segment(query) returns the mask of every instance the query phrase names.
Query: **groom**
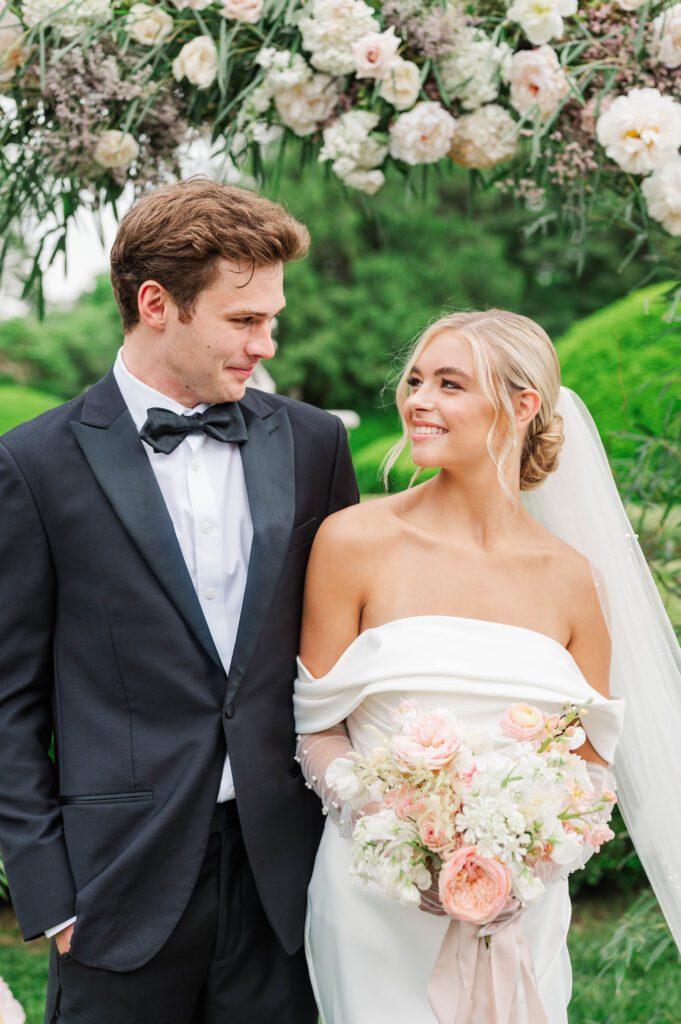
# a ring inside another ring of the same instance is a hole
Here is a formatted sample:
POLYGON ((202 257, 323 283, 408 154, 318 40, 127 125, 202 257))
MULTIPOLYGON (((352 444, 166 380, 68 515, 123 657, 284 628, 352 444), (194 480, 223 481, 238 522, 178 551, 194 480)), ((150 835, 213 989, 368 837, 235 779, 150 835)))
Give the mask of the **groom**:
POLYGON ((271 321, 284 309, 283 265, 306 254, 309 233, 281 207, 251 192, 194 179, 144 197, 123 219, 112 252, 112 281, 123 322, 124 344, 111 371, 85 394, 0 438, 0 840, 15 909, 25 938, 54 933, 45 1022, 74 1024, 314 1024, 316 1013, 301 947, 308 882, 323 820, 297 766, 291 701, 306 562, 315 531, 326 516, 358 499, 344 428, 337 418, 286 398, 245 390, 258 361, 274 356, 271 321))

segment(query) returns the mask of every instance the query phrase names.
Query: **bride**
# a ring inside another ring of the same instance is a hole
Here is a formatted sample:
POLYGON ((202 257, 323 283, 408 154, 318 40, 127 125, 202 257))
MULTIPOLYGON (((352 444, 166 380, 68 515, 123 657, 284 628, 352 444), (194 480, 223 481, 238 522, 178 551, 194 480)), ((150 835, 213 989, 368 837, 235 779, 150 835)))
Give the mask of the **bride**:
MULTIPOLYGON (((295 705, 300 758, 307 783, 320 794, 328 818, 309 891, 306 938, 309 967, 324 1024, 565 1024, 572 985, 566 938, 571 916, 566 878, 552 878, 540 900, 527 908, 517 904, 490 927, 506 934, 502 964, 474 927, 442 916, 435 892, 424 896, 421 913, 391 900, 372 883, 366 887, 350 874, 352 814, 324 780, 329 763, 353 749, 366 756, 376 744, 376 730, 386 732, 399 701, 412 697, 425 707, 450 707, 469 724, 495 730, 508 704, 525 701, 547 712, 560 711, 566 702, 590 703, 584 723, 587 738, 580 750, 597 793, 613 787, 610 771, 623 722, 625 682, 637 658, 626 645, 639 642, 611 590, 608 554, 615 559, 629 593, 638 594, 637 618, 656 619, 655 656, 637 646, 639 656, 675 659, 673 637, 623 512, 592 424, 573 394, 560 387, 560 368, 550 339, 538 325, 521 315, 492 310, 446 316, 428 328, 414 347, 396 390, 404 435, 388 458, 388 469, 409 443, 415 466, 438 468, 436 476, 403 492, 343 510, 326 520, 318 533, 309 564, 295 705), (549 491, 552 476, 560 486, 549 491)), ((625 773, 630 804, 641 795, 625 773)), ((655 885, 655 854, 650 855, 649 874, 655 885)))

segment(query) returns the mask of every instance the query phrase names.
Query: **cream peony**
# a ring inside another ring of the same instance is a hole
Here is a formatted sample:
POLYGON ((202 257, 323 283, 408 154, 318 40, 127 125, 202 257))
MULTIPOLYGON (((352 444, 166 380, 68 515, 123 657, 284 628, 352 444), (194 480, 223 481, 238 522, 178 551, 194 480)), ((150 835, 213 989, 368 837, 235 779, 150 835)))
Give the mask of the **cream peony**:
POLYGON ((439 77, 448 95, 460 101, 464 109, 472 110, 497 98, 501 80, 508 77, 512 49, 505 43, 496 44, 478 29, 462 28, 457 34, 456 48, 441 60, 439 67, 439 77))
POLYGON ((20 21, 4 3, 0 8, 0 85, 11 81, 17 68, 23 65, 28 55, 28 51, 24 44, 25 33, 20 21))
POLYGON ((263 10, 263 0, 223 0, 223 5, 219 14, 227 19, 249 24, 256 24, 262 16, 263 10))
POLYGON ((498 104, 489 104, 457 119, 453 140, 449 155, 456 163, 469 168, 488 168, 512 158, 516 151, 518 126, 509 113, 498 104))
POLYGON ((133 136, 129 133, 116 130, 108 130, 101 133, 94 148, 93 155, 96 162, 109 169, 127 169, 139 154, 139 145, 133 136))
POLYGON ((523 116, 531 112, 536 106, 543 120, 552 115, 570 91, 568 80, 555 52, 552 47, 545 45, 530 51, 520 51, 514 54, 510 62, 510 103, 523 116))
POLYGON ((669 69, 675 69, 681 65, 681 2, 664 11, 654 19, 652 24, 653 36, 651 46, 651 55, 669 69))
POLYGON ((394 25, 385 32, 381 33, 369 33, 353 44, 353 54, 355 61, 355 70, 357 78, 369 78, 381 80, 398 61, 397 51, 401 43, 399 37, 395 36, 394 25))
POLYGON ((172 69, 175 79, 179 81, 185 78, 192 84, 202 89, 207 88, 214 82, 217 76, 217 50, 213 40, 210 36, 200 35, 184 45, 173 62, 172 69))
POLYGON ((562 37, 564 32, 563 17, 575 14, 578 8, 578 0, 514 0, 508 10, 508 17, 512 20, 518 22, 529 41, 535 45, 540 45, 548 42, 552 39, 562 37))
POLYGON ((664 96, 655 88, 631 89, 628 94, 617 97, 597 121, 596 134, 598 141, 605 149, 607 155, 625 171, 635 174, 646 174, 660 167, 675 155, 681 143, 681 104, 668 96, 664 96))
POLYGON ((19 1003, 14 997, 6 982, 0 977, 0 1024, 25 1024, 26 1018, 25 1012, 19 1003))
POLYGON ((65 38, 73 38, 90 25, 108 21, 111 16, 111 6, 108 0, 73 0, 69 4, 68 0, 24 0, 22 7, 22 19, 27 26, 33 27, 49 18, 51 24, 58 27, 65 38))
POLYGON ((389 69, 381 83, 380 96, 398 110, 402 111, 412 108, 419 96, 421 85, 421 77, 420 70, 416 64, 410 61, 400 59, 389 69))
POLYGON ((131 7, 126 20, 126 26, 132 38, 142 45, 151 46, 159 43, 173 31, 173 19, 168 13, 157 6, 151 6, 145 3, 136 3, 131 7))
POLYGON ((338 87, 328 75, 316 74, 307 81, 276 93, 275 98, 276 109, 283 124, 289 128, 297 135, 302 137, 314 133, 332 114, 338 99, 338 87))
POLYGON ((649 216, 660 223, 669 234, 676 237, 681 236, 681 157, 675 156, 665 163, 644 180, 641 187, 646 203, 649 216))
POLYGON ((370 33, 380 33, 381 28, 372 8, 361 0, 313 0, 306 10, 306 16, 300 19, 298 24, 302 37, 303 48, 311 54, 311 63, 316 69, 336 75, 348 74, 355 71, 354 44, 370 33))
POLYGON ((400 115, 390 129, 390 153, 392 157, 412 165, 436 162, 447 154, 451 145, 456 121, 439 103, 431 101, 423 101, 418 103, 409 111, 400 115))

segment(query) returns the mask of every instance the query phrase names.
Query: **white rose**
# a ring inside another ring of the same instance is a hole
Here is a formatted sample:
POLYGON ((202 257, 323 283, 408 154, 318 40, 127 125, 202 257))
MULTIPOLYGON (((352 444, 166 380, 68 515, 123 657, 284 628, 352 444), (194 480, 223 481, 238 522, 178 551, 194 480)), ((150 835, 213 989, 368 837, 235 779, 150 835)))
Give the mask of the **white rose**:
POLYGON ((570 90, 568 80, 555 52, 552 47, 545 45, 534 50, 516 52, 510 60, 510 103, 523 117, 536 106, 544 120, 553 114, 570 90))
POLYGON ((173 19, 168 13, 157 6, 151 6, 145 3, 136 3, 131 7, 126 20, 126 26, 132 38, 142 45, 151 46, 159 43, 173 31, 173 19))
POLYGON ((330 117, 338 101, 338 90, 332 79, 328 75, 317 74, 305 82, 275 94, 275 104, 281 121, 297 135, 302 137, 314 133, 324 121, 330 117))
POLYGON ((177 9, 182 10, 188 8, 200 11, 210 6, 213 0, 171 0, 171 1, 177 9))
POLYGON ((223 5, 219 14, 227 19, 250 24, 256 24, 261 18, 263 11, 263 0, 223 0, 223 5))
POLYGON ((596 126, 596 137, 610 158, 625 171, 635 174, 645 174, 660 167, 675 154, 681 144, 681 104, 653 88, 633 89, 626 95, 618 96, 598 119, 596 126))
POLYGON ((670 235, 677 237, 681 236, 681 157, 676 156, 672 158, 644 180, 641 187, 650 217, 659 222, 670 235))
POLYGON ((342 176, 338 175, 346 185, 371 195, 377 193, 383 186, 385 182, 385 177, 382 171, 374 169, 370 170, 355 169, 342 176))
POLYGON ((386 74, 398 61, 397 52, 402 40, 395 36, 394 26, 390 26, 388 30, 382 33, 369 33, 353 44, 352 48, 355 61, 356 77, 361 78, 371 78, 379 80, 384 78, 386 74))
POLYGON ((116 130, 108 130, 100 133, 93 152, 94 160, 104 167, 111 169, 127 169, 139 154, 139 145, 133 136, 129 133, 116 130))
POLYGON ((681 2, 662 12, 652 23, 653 35, 651 47, 651 55, 669 69, 673 69, 681 66, 681 2))
POLYGON ((380 33, 381 26, 375 17, 373 9, 362 0, 314 0, 306 10, 306 16, 300 19, 298 24, 302 36, 303 48, 311 54, 311 63, 316 69, 336 75, 348 74, 355 71, 353 44, 369 33, 380 33))
POLYGON ((457 119, 450 155, 455 162, 465 167, 474 168, 488 168, 509 159, 515 154, 517 146, 517 124, 506 110, 497 104, 489 104, 457 119))
POLYGON ((578 8, 578 0, 514 0, 508 10, 508 17, 512 20, 518 22, 529 41, 535 45, 540 45, 548 42, 552 39, 562 37, 564 32, 563 17, 575 14, 578 8))
POLYGON ((436 162, 447 154, 450 147, 456 123, 454 118, 437 102, 426 101, 417 103, 409 112, 400 115, 390 129, 390 152, 393 157, 412 165, 436 162))
POLYGON ((23 45, 25 33, 20 21, 9 9, 6 5, 1 5, 0 10, 0 85, 11 81, 15 72, 25 61, 28 55, 28 49, 23 45))
POLYGON ((186 77, 189 82, 201 89, 209 87, 215 80, 217 76, 217 52, 214 41, 210 36, 202 35, 195 38, 183 46, 178 55, 173 62, 172 69, 174 77, 178 81, 186 77))
POLYGON ((464 27, 457 34, 456 48, 442 59, 439 66, 439 77, 448 95, 459 100, 465 109, 472 110, 495 99, 498 94, 500 81, 508 76, 510 66, 511 50, 507 43, 495 44, 491 39, 478 30, 464 27))
POLYGON ((49 18, 51 24, 57 26, 64 37, 73 38, 90 25, 106 22, 111 16, 111 8, 109 0, 74 0, 70 3, 60 0, 24 0, 22 7, 22 19, 27 26, 33 27, 49 18))
POLYGON ((381 83, 380 96, 398 110, 402 111, 413 107, 419 96, 421 85, 421 75, 418 66, 410 61, 399 59, 388 71, 381 83))

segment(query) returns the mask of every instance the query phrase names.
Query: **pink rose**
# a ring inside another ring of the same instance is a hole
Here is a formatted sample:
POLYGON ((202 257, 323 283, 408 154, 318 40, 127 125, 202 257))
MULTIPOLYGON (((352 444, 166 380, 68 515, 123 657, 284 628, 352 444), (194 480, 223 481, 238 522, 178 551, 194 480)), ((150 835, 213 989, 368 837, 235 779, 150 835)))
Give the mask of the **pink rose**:
POLYGON ((425 806, 417 791, 405 783, 399 789, 394 790, 387 794, 383 802, 383 806, 392 808, 397 818, 402 821, 415 820, 423 813, 425 806))
POLYGON ((493 920, 501 911, 511 893, 511 875, 507 868, 496 859, 480 855, 476 847, 466 846, 458 850, 442 867, 439 879, 439 893, 442 906, 451 917, 477 924, 484 924, 493 920))
POLYGON ((527 741, 536 739, 543 735, 545 730, 545 717, 541 711, 535 707, 524 703, 514 703, 505 712, 501 722, 501 729, 504 734, 516 740, 527 741))
POLYGON ((445 767, 451 762, 460 748, 461 738, 454 723, 444 716, 433 713, 425 713, 416 717, 406 725, 403 731, 392 738, 392 747, 395 754, 410 769, 425 768, 435 770, 445 767))
POLYGON ((441 831, 436 822, 434 815, 429 814, 422 817, 418 824, 418 830, 422 843, 435 853, 440 853, 449 848, 451 842, 451 838, 441 831))

